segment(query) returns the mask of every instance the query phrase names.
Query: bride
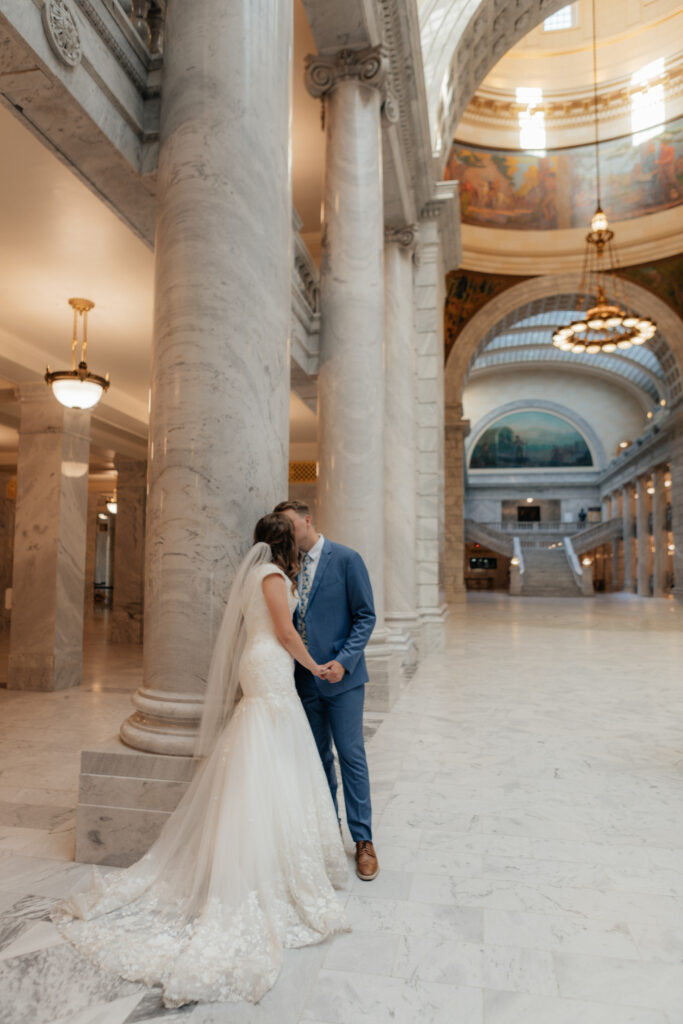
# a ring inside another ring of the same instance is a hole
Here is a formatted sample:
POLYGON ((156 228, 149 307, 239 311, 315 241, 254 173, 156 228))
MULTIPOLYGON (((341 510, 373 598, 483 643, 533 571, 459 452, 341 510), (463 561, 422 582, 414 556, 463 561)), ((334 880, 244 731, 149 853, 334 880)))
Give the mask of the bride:
POLYGON ((93 888, 60 904, 52 917, 62 933, 84 956, 127 979, 162 986, 164 1005, 171 1007, 194 1001, 259 1001, 277 980, 284 948, 307 946, 348 928, 340 901, 333 891, 346 880, 347 867, 338 824, 316 745, 294 685, 292 657, 318 676, 322 673, 291 623, 296 601, 297 550, 291 521, 282 514, 268 514, 256 524, 253 546, 238 570, 212 656, 197 746, 200 761, 192 783, 151 849, 134 866, 104 878, 94 872, 93 888))

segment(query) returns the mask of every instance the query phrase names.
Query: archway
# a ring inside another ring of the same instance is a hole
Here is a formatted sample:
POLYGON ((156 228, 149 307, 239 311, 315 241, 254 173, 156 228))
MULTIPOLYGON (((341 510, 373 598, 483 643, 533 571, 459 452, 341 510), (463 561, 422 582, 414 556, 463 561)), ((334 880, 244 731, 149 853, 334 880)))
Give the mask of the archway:
MULTIPOLYGON (((473 316, 459 334, 449 354, 445 369, 445 497, 446 513, 444 571, 447 600, 456 601, 463 599, 465 440, 470 424, 462 419, 462 396, 469 368, 485 338, 496 326, 522 308, 558 295, 572 295, 580 290, 580 275, 575 272, 529 279, 513 286, 493 299, 473 316)), ((655 352, 665 373, 670 404, 675 404, 683 395, 681 372, 683 365, 683 320, 661 299, 645 288, 625 279, 620 279, 628 303, 634 310, 651 316, 658 323, 658 332, 649 347, 655 352)), ((683 531, 683 514, 680 508, 674 513, 679 521, 679 536, 683 531)))

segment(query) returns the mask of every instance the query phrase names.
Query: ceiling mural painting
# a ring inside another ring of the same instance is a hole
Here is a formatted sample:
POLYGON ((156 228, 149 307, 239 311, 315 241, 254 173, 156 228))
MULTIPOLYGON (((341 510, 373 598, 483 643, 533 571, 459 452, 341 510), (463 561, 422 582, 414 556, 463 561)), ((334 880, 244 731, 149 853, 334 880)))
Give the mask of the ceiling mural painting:
MULTIPOLYGON (((596 191, 594 146, 588 145, 538 152, 489 149, 461 143, 456 140, 452 146, 445 172, 446 180, 459 180, 462 222, 469 225, 518 230, 547 230, 585 227, 594 212, 596 191)), ((683 203, 683 117, 666 124, 663 133, 635 144, 632 135, 601 142, 602 205, 611 221, 626 220, 669 209, 683 203)))
POLYGON ((447 292, 445 304, 445 358, 447 359, 459 333, 469 320, 492 299, 506 290, 526 279, 520 276, 497 274, 486 274, 473 271, 456 270, 448 273, 446 278, 447 292))

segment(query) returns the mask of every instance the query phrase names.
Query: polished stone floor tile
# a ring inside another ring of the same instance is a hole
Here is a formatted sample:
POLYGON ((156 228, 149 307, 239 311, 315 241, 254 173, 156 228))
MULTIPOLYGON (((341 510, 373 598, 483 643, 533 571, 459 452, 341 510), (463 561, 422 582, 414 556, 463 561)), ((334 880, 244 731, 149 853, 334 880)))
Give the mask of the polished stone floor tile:
POLYGON ((159 991, 125 983, 90 966, 60 940, 48 917, 53 902, 85 884, 90 868, 71 862, 80 748, 115 734, 141 677, 140 649, 107 647, 93 624, 89 634, 84 687, 57 694, 0 693, 0 1024, 132 1024, 136 1021, 199 1024, 509 1024, 683 1024, 683 834, 680 828, 680 761, 683 742, 683 609, 669 602, 605 597, 589 601, 528 601, 478 594, 451 611, 445 652, 427 656, 390 713, 369 715, 365 726, 374 799, 374 836, 382 871, 373 883, 350 878, 344 896, 353 931, 310 949, 287 951, 280 981, 258 1006, 235 1004, 162 1009, 159 991))

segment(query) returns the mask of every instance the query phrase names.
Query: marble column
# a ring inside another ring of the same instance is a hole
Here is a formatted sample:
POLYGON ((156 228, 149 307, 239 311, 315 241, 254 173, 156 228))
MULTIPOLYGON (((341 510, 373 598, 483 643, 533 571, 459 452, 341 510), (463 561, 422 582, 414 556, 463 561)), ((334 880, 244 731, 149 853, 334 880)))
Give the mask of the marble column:
POLYGON ((649 512, 649 497, 647 493, 648 478, 644 476, 639 476, 636 481, 636 520, 637 542, 637 592, 639 596, 650 596, 651 548, 651 544, 648 526, 649 512))
POLYGON ((667 544, 668 540, 667 533, 666 517, 667 497, 664 482, 666 473, 664 466, 657 466, 653 472, 653 479, 654 493, 652 497, 653 539, 654 546, 653 565, 653 578, 652 597, 665 597, 667 590, 667 565, 668 555, 667 544))
POLYGON ((387 71, 386 60, 380 47, 308 57, 306 79, 309 92, 324 101, 326 140, 323 234, 320 274, 320 366, 318 380, 319 452, 318 505, 321 530, 330 538, 358 550, 367 564, 373 588, 377 621, 367 652, 370 683, 367 696, 368 706, 382 710, 392 705, 400 684, 400 663, 389 642, 384 613, 384 360, 383 206, 380 115, 381 89, 387 71))
POLYGON ((38 381, 19 386, 20 417, 13 573, 13 589, 8 678, 9 690, 58 690, 81 684, 82 673, 84 582, 90 419, 89 411, 66 409, 58 403, 44 382, 38 381))
POLYGON ((445 562, 447 569, 445 584, 446 599, 450 602, 462 602, 465 598, 464 568, 465 552, 464 521, 465 472, 464 457, 464 443, 469 431, 469 421, 462 419, 462 407, 446 407, 445 422, 445 533, 446 553, 445 562))
POLYGON ((671 482, 670 497, 672 508, 672 528, 674 549, 673 554, 673 571, 674 595, 677 601, 683 602, 683 423, 679 418, 679 423, 673 435, 670 468, 671 482))
MULTIPOLYGON (((617 591, 621 589, 622 571, 622 562, 619 538, 615 537, 611 543, 612 563, 613 567, 612 574, 612 590, 617 591)), ((621 497, 620 492, 614 492, 611 496, 611 503, 612 519, 618 519, 621 515, 620 503, 621 497)))
POLYGON ((442 245, 439 222, 443 212, 443 205, 436 201, 427 204, 420 220, 420 260, 415 275, 416 336, 417 514, 418 564, 417 568, 418 606, 422 630, 422 646, 425 651, 438 651, 443 649, 447 611, 445 589, 445 574, 454 575, 452 567, 446 566, 444 380, 444 352, 443 331, 445 291, 445 268, 442 256, 442 245))
POLYGON ((622 489, 623 555, 623 592, 633 592, 635 588, 634 571, 634 539, 633 535, 634 519, 634 492, 631 484, 625 484, 622 489))
POLYGON ((147 462, 117 455, 115 461, 117 473, 117 504, 114 558, 114 587, 110 637, 114 643, 141 643, 143 638, 144 543, 147 462))
POLYGON ((254 522, 287 495, 291 244, 290 115, 293 10, 291 0, 262 0, 258 4, 176 0, 168 5, 162 75, 155 253, 155 296, 145 549, 143 682, 133 701, 136 712, 121 726, 121 739, 140 754, 113 742, 83 755, 76 858, 109 863, 126 863, 144 851, 162 826, 192 771, 190 758, 166 757, 192 753, 212 649, 235 569, 251 545, 254 522))
POLYGON ((291 1, 265 0, 257 8, 214 0, 169 4, 165 32, 155 254, 155 312, 149 440, 149 486, 146 548, 144 682, 134 701, 137 711, 121 728, 125 743, 154 753, 191 754, 213 644, 234 570, 250 545, 254 522, 287 492, 288 410, 288 342, 290 311, 291 186, 289 164, 289 135, 292 22, 291 1))
POLYGON ((87 503, 85 568, 84 575, 85 579, 84 592, 84 608, 86 617, 92 613, 94 605, 94 592, 96 549, 98 526, 98 507, 101 496, 97 491, 89 491, 87 503))
POLYGON ((3 472, 0 476, 0 634, 9 628, 10 613, 5 604, 6 592, 12 585, 12 575, 15 511, 15 504, 16 500, 12 474, 3 472))
POLYGON ((385 227, 384 267, 385 301, 385 411, 384 432, 385 454, 385 618, 405 667, 410 671, 416 667, 420 628, 416 605, 417 592, 416 569, 416 453, 413 283, 413 259, 418 231, 414 225, 401 228, 385 227))

